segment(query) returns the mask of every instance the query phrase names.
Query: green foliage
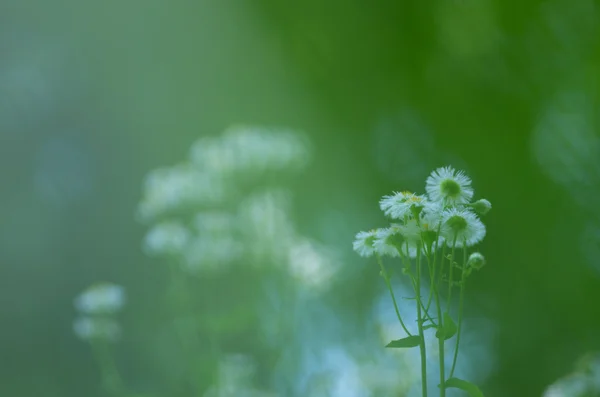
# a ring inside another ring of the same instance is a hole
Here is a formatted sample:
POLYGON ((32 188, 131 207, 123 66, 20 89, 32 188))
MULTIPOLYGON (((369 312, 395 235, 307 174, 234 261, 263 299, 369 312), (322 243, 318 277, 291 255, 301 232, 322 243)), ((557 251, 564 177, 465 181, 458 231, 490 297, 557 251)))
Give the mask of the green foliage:
POLYGON ((449 378, 445 383, 445 388, 455 388, 467 391, 470 397, 485 397, 479 388, 479 387, 472 383, 458 378, 449 378))
POLYGON ((437 329, 436 334, 437 339, 442 338, 445 340, 452 338, 457 332, 458 328, 452 318, 448 313, 444 313, 443 318, 443 327, 437 329))
POLYGON ((392 341, 385 347, 390 348, 410 348, 419 346, 421 343, 422 339, 421 337, 417 335, 413 335, 408 337, 392 341))

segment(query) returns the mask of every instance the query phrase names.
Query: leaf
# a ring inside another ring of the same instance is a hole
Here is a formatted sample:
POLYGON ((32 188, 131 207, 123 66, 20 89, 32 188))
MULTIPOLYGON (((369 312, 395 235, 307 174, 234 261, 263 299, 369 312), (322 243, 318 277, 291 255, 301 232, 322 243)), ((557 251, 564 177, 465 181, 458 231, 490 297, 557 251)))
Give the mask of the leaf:
POLYGON ((389 343, 386 347, 391 348, 410 348, 415 347, 420 345, 421 341, 421 337, 417 335, 412 335, 401 339, 395 340, 389 343))
POLYGON ((479 387, 472 383, 458 378, 451 378, 445 381, 445 388, 455 388, 460 389, 465 391, 472 397, 485 397, 479 388, 479 387))
POLYGON ((457 327, 450 315, 448 313, 444 313, 443 320, 443 327, 436 332, 436 336, 438 339, 443 337, 445 341, 449 339, 455 335, 457 331, 457 327))
POLYGON ((437 328, 436 325, 432 324, 427 324, 429 325, 425 325, 423 328, 423 330, 425 330, 433 328, 437 328))

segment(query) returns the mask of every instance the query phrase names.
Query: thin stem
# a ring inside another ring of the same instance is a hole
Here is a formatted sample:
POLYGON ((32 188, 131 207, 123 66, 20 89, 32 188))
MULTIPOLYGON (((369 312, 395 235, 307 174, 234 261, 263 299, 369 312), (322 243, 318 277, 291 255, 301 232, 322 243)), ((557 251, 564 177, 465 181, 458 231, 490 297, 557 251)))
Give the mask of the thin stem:
MULTIPOLYGON (((435 326, 437 327, 437 324, 429 314, 428 312, 429 308, 428 307, 426 308, 421 299, 420 301, 416 301, 420 304, 420 306, 424 311, 425 315, 430 322, 435 326)), ((413 287, 414 291, 418 291, 416 281, 416 279, 409 270, 408 274, 411 280, 413 287)), ((400 251, 400 256, 401 254, 402 261, 406 269, 408 269, 407 262, 408 260, 402 251, 400 251)), ((407 245, 407 251, 408 249, 408 243, 407 245)))
POLYGON ((449 272, 449 277, 448 281, 449 285, 448 290, 448 295, 447 308, 446 313, 448 313, 449 315, 450 310, 451 300, 453 285, 453 277, 454 261, 454 257, 456 245, 457 236, 456 233, 453 242, 449 267, 450 265, 449 272))
MULTIPOLYGON (((430 271, 430 281, 432 288, 430 289, 430 293, 427 304, 426 311, 428 311, 430 307, 432 300, 432 294, 434 290, 433 286, 434 286, 435 282, 436 270, 437 252, 439 248, 439 238, 441 230, 441 224, 440 222, 435 236, 436 236, 435 246, 433 254, 433 261, 430 265, 429 263, 431 255, 430 251, 428 256, 427 254, 428 263, 430 271)), ((441 275, 442 269, 440 265, 440 273, 441 275)), ((433 248, 433 243, 432 246, 433 248)), ((445 243, 444 246, 445 248, 445 243)))
POLYGON ((117 396, 124 394, 123 385, 120 375, 109 349, 107 341, 97 339, 99 340, 92 340, 91 345, 94 357, 100 368, 102 378, 103 386, 110 395, 117 396))
POLYGON ((379 255, 375 255, 380 266, 382 275, 389 290, 398 319, 404 331, 410 336, 412 335, 405 325, 401 317, 392 287, 387 272, 379 255))
POLYGON ((463 311, 464 297, 466 286, 466 279, 467 273, 466 269, 467 257, 467 249, 466 244, 463 244, 463 257, 462 274, 460 286, 459 311, 457 331, 456 342, 452 365, 450 373, 450 377, 453 376, 457 360, 459 348, 461 332, 463 316, 463 311))
POLYGON ((427 373, 426 352, 426 348, 423 327, 421 307, 420 287, 421 277, 421 251, 418 245, 417 250, 416 282, 417 314, 418 320, 418 327, 419 335, 421 339, 420 342, 421 368, 422 392, 422 397, 427 397, 427 373))
MULTIPOLYGON (((440 397, 445 397, 445 337, 441 335, 442 337, 438 338, 439 357, 440 377, 440 397)), ((432 283, 432 288, 434 291, 438 318, 439 328, 437 329, 443 329, 443 325, 442 306, 440 300, 440 296, 438 286, 432 283)), ((443 257, 441 262, 440 260, 440 274, 442 270, 443 257)))

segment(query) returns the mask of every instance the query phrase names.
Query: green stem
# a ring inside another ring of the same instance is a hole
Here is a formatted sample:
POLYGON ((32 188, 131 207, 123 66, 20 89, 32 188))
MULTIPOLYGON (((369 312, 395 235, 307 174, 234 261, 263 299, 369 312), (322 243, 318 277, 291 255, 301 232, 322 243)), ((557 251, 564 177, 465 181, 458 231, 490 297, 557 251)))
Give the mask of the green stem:
POLYGON ((104 340, 97 339, 91 341, 91 345, 95 361, 99 364, 103 386, 107 392, 109 394, 113 396, 119 396, 124 394, 123 385, 120 375, 109 349, 108 342, 104 340))
POLYGON ((422 396, 427 397, 427 372, 426 353, 426 349, 423 326, 421 307, 420 287, 421 277, 421 254, 420 245, 417 249, 416 282, 416 291, 417 306, 418 328, 420 339, 421 372, 422 388, 422 396))
POLYGON ((201 369, 199 365, 200 362, 194 359, 195 353, 199 347, 200 341, 195 328, 195 323, 190 324, 186 322, 187 316, 190 316, 193 311, 188 280, 188 275, 184 273, 177 261, 173 260, 170 264, 171 276, 170 295, 171 303, 176 317, 174 320, 174 328, 177 339, 183 352, 187 352, 188 360, 186 364, 188 375, 188 381, 196 393, 200 393, 204 386, 201 382, 201 369))
POLYGON ((448 313, 449 315, 450 310, 451 300, 453 285, 453 279, 454 259, 456 244, 457 237, 456 233, 453 242, 449 266, 449 274, 448 285, 449 283, 448 291, 448 295, 447 308, 446 313, 448 313))
MULTIPOLYGON (((442 334, 442 338, 438 338, 439 356, 440 378, 440 397, 445 397, 445 338, 442 334)), ((437 310, 438 320, 439 325, 438 329, 443 329, 443 325, 442 306, 440 300, 440 296, 438 286, 432 283, 432 289, 434 289, 434 292, 437 310)), ((440 274, 442 270, 443 257, 441 262, 440 260, 440 274)))
POLYGON ((387 272, 379 255, 376 255, 379 264, 381 269, 382 275, 389 290, 398 319, 404 331, 410 336, 412 335, 405 325, 401 317, 392 287, 387 272))
POLYGON ((466 269, 467 257, 467 249, 466 242, 463 246, 463 260, 461 281, 460 286, 459 311, 457 331, 456 342, 452 365, 450 373, 450 377, 452 377, 455 369, 459 348, 461 332, 463 316, 463 311, 464 297, 466 286, 466 279, 467 273, 466 269))

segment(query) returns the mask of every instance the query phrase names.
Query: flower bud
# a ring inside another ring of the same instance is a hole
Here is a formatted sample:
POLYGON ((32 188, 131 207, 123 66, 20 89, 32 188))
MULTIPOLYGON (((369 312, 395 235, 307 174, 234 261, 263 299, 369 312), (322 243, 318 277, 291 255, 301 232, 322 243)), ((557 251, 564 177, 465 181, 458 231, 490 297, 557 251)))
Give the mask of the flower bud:
POLYGON ((478 270, 482 268, 485 264, 485 259, 483 255, 478 252, 475 252, 470 255, 468 260, 467 263, 467 267, 478 270))
POLYGON ((471 205, 475 212, 476 212, 481 215, 485 215, 486 214, 491 210, 492 206, 490 202, 485 199, 481 199, 477 201, 471 204, 471 205))

